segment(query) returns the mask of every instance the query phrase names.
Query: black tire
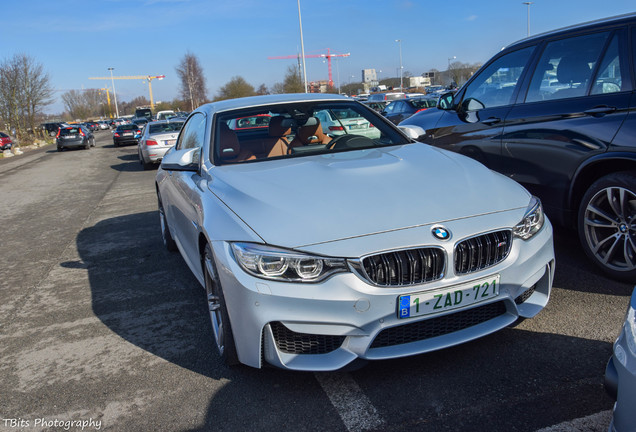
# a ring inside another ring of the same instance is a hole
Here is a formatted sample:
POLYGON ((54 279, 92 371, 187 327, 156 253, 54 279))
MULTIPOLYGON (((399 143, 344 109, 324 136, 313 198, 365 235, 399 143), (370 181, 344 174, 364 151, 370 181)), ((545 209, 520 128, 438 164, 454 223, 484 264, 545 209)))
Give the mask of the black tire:
POLYGON ((173 252, 178 250, 176 243, 172 237, 168 226, 163 205, 160 197, 158 194, 158 206, 160 221, 161 230, 162 238, 164 245, 168 251, 173 252))
POLYGON ((57 147, 57 151, 60 152, 64 151, 63 150, 63 148, 61 147, 57 147))
POLYGON ((607 175, 594 182, 583 196, 578 214, 578 230, 581 243, 585 252, 591 260, 612 278, 630 282, 636 282, 636 172, 620 172, 607 175))
POLYGON ((213 253, 210 246, 206 244, 202 261, 202 265, 204 276, 206 295, 214 339, 214 343, 219 354, 224 364, 228 366, 233 366, 239 364, 229 316, 227 309, 222 287, 219 280, 213 253))

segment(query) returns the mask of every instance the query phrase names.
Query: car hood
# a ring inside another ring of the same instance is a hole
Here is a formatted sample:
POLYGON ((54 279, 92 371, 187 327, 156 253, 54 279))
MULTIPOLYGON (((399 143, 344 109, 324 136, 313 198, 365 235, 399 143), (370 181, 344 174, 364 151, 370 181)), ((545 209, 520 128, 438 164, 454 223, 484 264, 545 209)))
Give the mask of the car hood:
POLYGON ((405 145, 215 167, 208 188, 217 196, 267 243, 287 247, 300 247, 349 238, 431 224, 526 207, 530 199, 529 193, 515 182, 492 171, 475 161, 464 156, 419 143, 405 145))

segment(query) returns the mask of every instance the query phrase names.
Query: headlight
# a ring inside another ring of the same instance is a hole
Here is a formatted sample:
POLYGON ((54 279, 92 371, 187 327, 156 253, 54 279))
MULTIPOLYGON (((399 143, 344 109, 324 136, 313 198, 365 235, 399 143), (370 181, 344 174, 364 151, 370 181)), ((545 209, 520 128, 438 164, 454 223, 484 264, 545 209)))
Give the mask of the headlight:
POLYGON ((513 236, 526 240, 534 236, 543 226, 545 218, 542 206, 540 201, 537 197, 533 197, 523 218, 513 229, 513 236))
POLYGON ((231 243, 235 259, 246 272, 254 276, 261 278, 286 282, 319 282, 334 273, 348 270, 344 259, 322 257, 310 255, 294 251, 252 243, 231 243))

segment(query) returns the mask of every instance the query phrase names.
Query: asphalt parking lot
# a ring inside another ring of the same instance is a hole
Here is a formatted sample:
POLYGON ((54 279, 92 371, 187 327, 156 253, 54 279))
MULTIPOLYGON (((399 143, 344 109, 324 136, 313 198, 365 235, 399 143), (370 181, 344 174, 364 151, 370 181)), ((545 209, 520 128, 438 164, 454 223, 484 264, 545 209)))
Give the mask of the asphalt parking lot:
POLYGON ((612 402, 602 388, 604 370, 627 307, 632 286, 607 279, 587 262, 573 233, 555 227, 557 270, 550 304, 537 317, 474 342, 430 354, 369 364, 358 371, 316 374, 222 366, 212 346, 204 293, 180 256, 166 251, 162 246, 153 180, 156 171, 142 171, 134 146, 114 148, 108 132, 97 133, 97 148, 57 153, 53 145, 0 162, 0 218, 2 222, 0 284, 3 299, 0 310, 0 430, 251 431, 287 430, 372 431, 536 431, 566 422, 562 430, 603 430, 612 402), (580 426, 572 421, 592 415, 597 423, 580 426))

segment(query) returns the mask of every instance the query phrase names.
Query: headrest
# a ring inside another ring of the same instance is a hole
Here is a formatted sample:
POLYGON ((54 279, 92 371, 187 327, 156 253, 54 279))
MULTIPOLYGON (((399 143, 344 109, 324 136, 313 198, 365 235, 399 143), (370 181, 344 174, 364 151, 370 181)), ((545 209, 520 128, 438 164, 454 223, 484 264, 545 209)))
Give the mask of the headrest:
POLYGON ((298 136, 303 142, 308 143, 317 142, 321 142, 324 135, 321 127, 319 119, 315 117, 309 117, 305 124, 298 128, 298 136))
POLYGON ((221 122, 220 125, 218 143, 219 141, 219 151, 221 159, 224 160, 236 158, 240 152, 240 144, 237 136, 235 132, 231 130, 225 122, 221 122))
POLYGON ((270 137, 278 137, 285 136, 291 134, 291 128, 293 121, 292 119, 289 119, 282 116, 275 116, 271 118, 269 124, 269 128, 268 132, 270 137))
POLYGON ((557 78, 559 82, 563 84, 578 83, 582 83, 589 79, 591 71, 588 62, 577 56, 565 56, 560 61, 557 68, 557 78))

